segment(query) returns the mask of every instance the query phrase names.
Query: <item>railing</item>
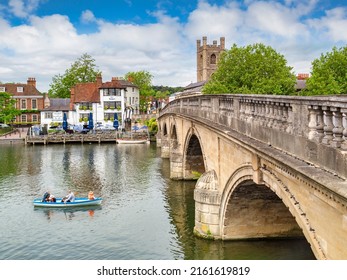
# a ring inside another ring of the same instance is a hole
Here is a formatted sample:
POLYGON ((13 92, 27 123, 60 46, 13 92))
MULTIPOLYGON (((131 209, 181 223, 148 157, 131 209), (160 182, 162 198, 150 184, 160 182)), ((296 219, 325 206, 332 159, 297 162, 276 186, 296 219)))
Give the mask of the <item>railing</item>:
POLYGON ((347 177, 347 164, 344 156, 347 150, 347 96, 315 96, 309 97, 262 95, 251 95, 231 94, 229 95, 201 95, 178 98, 169 103, 160 113, 160 117, 168 113, 177 113, 209 121, 236 131, 276 147, 310 162, 317 163, 324 166, 329 170, 342 176, 347 177))

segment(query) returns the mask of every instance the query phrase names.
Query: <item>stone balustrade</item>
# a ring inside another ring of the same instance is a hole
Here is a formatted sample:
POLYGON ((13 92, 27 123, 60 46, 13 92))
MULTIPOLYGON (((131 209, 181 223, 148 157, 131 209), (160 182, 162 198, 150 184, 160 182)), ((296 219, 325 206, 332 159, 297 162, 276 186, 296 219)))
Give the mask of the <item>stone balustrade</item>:
POLYGON ((261 141, 311 163, 323 167, 327 170, 343 177, 347 178, 347 164, 344 156, 347 150, 347 96, 311 96, 307 97, 297 96, 257 95, 230 94, 228 95, 197 95, 179 98, 172 101, 161 111, 161 115, 168 113, 177 113, 186 115, 202 121, 210 121, 210 125, 224 127, 261 141))

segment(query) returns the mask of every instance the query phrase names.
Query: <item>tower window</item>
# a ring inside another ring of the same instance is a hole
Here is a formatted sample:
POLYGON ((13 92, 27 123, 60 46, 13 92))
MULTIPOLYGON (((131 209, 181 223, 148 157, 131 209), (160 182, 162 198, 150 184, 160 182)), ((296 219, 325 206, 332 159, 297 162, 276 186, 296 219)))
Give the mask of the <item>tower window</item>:
POLYGON ((216 64, 216 55, 214 54, 212 54, 210 58, 210 64, 216 64))

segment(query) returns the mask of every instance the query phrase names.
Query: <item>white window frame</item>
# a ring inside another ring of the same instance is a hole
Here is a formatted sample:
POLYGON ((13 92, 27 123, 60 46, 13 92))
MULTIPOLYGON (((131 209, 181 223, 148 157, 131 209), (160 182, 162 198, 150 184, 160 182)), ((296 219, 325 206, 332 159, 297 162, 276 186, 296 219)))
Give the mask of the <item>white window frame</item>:
POLYGON ((22 114, 21 117, 21 121, 22 123, 26 123, 27 121, 27 115, 26 114, 22 114))
POLYGON ((27 109, 27 100, 25 99, 21 99, 20 102, 21 109, 25 109, 23 110, 27 109), (24 103, 24 107, 23 105, 24 103))
POLYGON ((21 92, 21 94, 24 90, 25 89, 21 86, 17 87, 17 92, 21 92))
POLYGON ((32 122, 38 122, 39 120, 39 119, 37 114, 33 114, 32 117, 32 122))
POLYGON ((32 108, 33 109, 37 109, 38 108, 37 105, 37 99, 33 99, 31 100, 32 108), (34 105, 35 102, 35 107, 34 105))

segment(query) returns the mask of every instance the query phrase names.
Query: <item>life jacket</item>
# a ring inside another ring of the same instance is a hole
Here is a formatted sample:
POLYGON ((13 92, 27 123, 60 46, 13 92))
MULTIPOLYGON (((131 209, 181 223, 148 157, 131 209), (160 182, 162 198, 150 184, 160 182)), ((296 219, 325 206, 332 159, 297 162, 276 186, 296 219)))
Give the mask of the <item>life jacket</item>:
POLYGON ((88 199, 91 200, 95 199, 94 194, 91 190, 88 194, 88 199))

